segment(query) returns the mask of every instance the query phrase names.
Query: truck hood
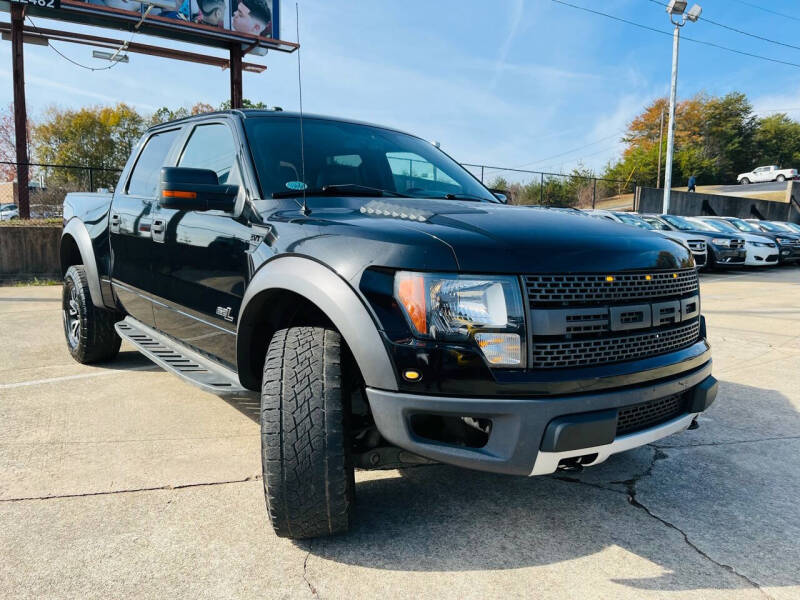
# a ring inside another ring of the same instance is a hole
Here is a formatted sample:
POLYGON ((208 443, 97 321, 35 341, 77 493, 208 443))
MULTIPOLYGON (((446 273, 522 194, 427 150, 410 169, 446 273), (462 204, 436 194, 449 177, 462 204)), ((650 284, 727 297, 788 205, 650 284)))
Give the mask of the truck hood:
POLYGON ((348 225, 349 234, 392 230, 394 240, 405 231, 422 234, 429 239, 436 239, 454 255, 459 270, 465 272, 506 273, 576 272, 594 272, 688 268, 693 265, 690 251, 681 244, 654 233, 611 222, 539 208, 498 205, 481 202, 396 198, 347 198, 342 200, 351 210, 344 210, 340 202, 336 208, 329 208, 332 199, 309 199, 310 219, 329 220, 348 225))

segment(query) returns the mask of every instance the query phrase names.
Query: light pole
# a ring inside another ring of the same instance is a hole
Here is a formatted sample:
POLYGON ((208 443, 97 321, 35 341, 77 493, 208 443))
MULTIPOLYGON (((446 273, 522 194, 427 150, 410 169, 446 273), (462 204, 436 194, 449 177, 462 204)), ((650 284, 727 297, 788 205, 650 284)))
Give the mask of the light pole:
POLYGON ((673 160, 677 83, 678 61, 680 30, 688 21, 696 22, 699 18, 702 11, 701 7, 695 4, 685 13, 688 2, 684 0, 670 0, 666 10, 674 26, 672 66, 669 109, 669 117, 665 173, 664 192, 662 210, 665 214, 669 212, 673 160))

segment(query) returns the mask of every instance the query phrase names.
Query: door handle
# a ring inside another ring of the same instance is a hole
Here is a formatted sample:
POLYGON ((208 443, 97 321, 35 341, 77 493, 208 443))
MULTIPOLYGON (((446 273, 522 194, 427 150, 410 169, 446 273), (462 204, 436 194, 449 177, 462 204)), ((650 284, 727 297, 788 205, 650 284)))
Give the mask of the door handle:
POLYGON ((158 219, 154 219, 151 225, 151 236, 153 241, 163 243, 165 240, 165 235, 166 227, 164 219, 156 218, 158 219))
POLYGON ((112 233, 119 233, 121 219, 119 213, 112 213, 110 217, 110 229, 112 233))

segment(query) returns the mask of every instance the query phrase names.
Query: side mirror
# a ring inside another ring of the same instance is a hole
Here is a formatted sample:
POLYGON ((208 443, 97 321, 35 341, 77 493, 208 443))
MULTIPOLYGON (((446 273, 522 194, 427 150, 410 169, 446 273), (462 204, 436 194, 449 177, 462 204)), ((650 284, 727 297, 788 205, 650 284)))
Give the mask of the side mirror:
POLYGON ((162 207, 186 211, 201 211, 212 210, 233 211, 240 186, 235 185, 219 184, 217 175, 213 170, 182 167, 164 167, 161 171, 161 176, 159 190, 159 202, 162 207))
POLYGON ((509 200, 509 195, 506 190, 494 189, 489 189, 493 194, 500 202, 504 204, 508 204, 509 200))

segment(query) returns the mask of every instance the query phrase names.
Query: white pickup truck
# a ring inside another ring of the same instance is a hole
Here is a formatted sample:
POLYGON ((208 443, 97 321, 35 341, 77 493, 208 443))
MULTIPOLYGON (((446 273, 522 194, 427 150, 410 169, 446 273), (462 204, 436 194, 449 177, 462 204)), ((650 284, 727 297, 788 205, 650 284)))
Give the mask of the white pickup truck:
POLYGON ((738 183, 744 185, 752 183, 757 183, 777 181, 781 182, 799 177, 797 169, 781 169, 775 165, 759 167, 750 172, 739 174, 737 178, 738 183))

